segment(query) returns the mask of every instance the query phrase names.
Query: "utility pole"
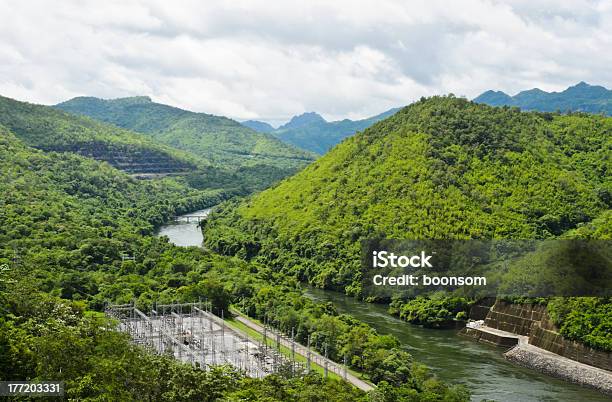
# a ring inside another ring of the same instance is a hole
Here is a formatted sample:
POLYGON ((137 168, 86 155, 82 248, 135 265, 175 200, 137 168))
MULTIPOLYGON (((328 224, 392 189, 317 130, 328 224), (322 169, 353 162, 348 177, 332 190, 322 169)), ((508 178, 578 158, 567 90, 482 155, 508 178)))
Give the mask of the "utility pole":
POLYGON ((326 381, 328 377, 328 346, 326 342, 324 346, 325 348, 325 352, 324 371, 324 377, 326 381))
POLYGON ((294 375, 295 361, 295 346, 294 333, 294 329, 292 326, 291 335, 291 349, 292 369, 292 375, 294 375))
POLYGON ((311 369, 311 358, 310 339, 310 335, 308 335, 307 346, 307 372, 310 373, 311 369))

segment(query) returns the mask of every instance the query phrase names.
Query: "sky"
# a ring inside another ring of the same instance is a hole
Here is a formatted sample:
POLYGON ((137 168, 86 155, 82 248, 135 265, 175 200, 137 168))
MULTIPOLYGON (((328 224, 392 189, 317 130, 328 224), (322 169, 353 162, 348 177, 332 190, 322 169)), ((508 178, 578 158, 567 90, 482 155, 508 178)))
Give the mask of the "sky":
POLYGON ((238 120, 257 119, 278 125, 297 114, 314 110, 329 120, 364 118, 397 106, 406 105, 423 96, 452 93, 471 98, 490 88, 512 94, 535 87, 555 92, 582 81, 612 88, 612 1, 523 0, 509 1, 476 0, 446 1, 341 0, 327 1, 156 0, 136 1, 60 1, 1 0, 0 5, 0 95, 34 103, 53 104, 78 96, 113 98, 146 94, 155 101, 187 109, 231 117, 238 120))

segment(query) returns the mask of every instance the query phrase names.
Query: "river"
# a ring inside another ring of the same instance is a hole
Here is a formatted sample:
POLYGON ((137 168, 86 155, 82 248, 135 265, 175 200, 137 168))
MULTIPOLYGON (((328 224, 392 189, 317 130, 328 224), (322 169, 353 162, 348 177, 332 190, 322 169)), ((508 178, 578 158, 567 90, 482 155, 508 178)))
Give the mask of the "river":
POLYGON ((380 333, 396 335, 405 349, 419 361, 431 368, 440 378, 450 382, 465 384, 473 393, 473 400, 492 399, 498 401, 572 401, 610 401, 608 397, 596 391, 565 382, 513 364, 503 358, 504 349, 480 343, 457 335, 458 330, 446 330, 428 329, 409 324, 389 315, 384 306, 365 303, 337 292, 308 288, 307 295, 315 300, 332 302, 339 312, 349 314, 360 320, 369 324, 380 333))
POLYGON ((179 216, 176 221, 170 222, 165 225, 161 226, 157 233, 158 236, 166 236, 169 238, 170 242, 178 246, 202 246, 203 236, 197 221, 196 219, 188 219, 187 216, 200 216, 207 217, 212 208, 207 208, 179 216))
MULTIPOLYGON (((384 306, 360 302, 337 292, 308 288, 307 295, 316 300, 332 302, 341 313, 347 313, 369 324, 381 334, 394 334, 401 342, 404 348, 418 360, 426 365, 443 380, 455 383, 465 384, 472 392, 474 401, 488 399, 504 402, 542 401, 581 402, 610 401, 610 399, 601 393, 553 378, 528 369, 517 366, 505 360, 502 355, 504 349, 483 344, 458 336, 456 330, 441 330, 427 329, 404 322, 389 315, 384 306)), ((181 246, 202 246, 203 236, 195 220, 188 221, 179 217, 178 221, 162 226, 158 232, 159 236, 167 236, 172 243, 181 246)), ((208 215, 210 208, 187 214, 188 215, 208 215)))

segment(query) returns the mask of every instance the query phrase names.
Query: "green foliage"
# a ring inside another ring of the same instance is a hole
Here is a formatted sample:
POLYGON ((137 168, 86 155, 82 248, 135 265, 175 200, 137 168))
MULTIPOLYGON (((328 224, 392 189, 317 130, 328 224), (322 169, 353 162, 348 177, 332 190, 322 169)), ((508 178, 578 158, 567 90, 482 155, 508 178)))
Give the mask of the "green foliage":
POLYGON ((364 394, 347 383, 336 381, 325 381, 314 373, 305 377, 285 378, 274 374, 263 379, 251 379, 229 366, 218 366, 206 371, 179 362, 171 357, 152 354, 130 343, 127 334, 107 330, 115 324, 103 316, 83 313, 82 305, 42 294, 35 288, 33 278, 26 272, 14 272, 13 277, 21 276, 9 290, 3 289, 0 299, 0 309, 3 313, 0 324, 0 380, 49 380, 64 381, 66 397, 72 400, 189 401, 250 400, 286 401, 293 400, 332 400, 353 401, 364 400, 364 394))
POLYGON ((610 209, 608 193, 612 187, 611 177, 607 173, 611 143, 612 119, 599 116, 556 116, 550 121, 535 113, 523 113, 515 109, 490 107, 451 97, 438 97, 417 102, 344 142, 313 164, 294 176, 236 206, 231 203, 220 210, 206 226, 206 244, 223 253, 233 254, 236 250, 259 250, 259 257, 276 269, 291 273, 320 286, 342 288, 352 284, 359 265, 359 240, 373 237, 431 239, 454 238, 548 238, 560 235, 592 220, 610 209))
POLYGON ((27 145, 46 151, 69 152, 107 162, 116 168, 139 176, 172 174, 176 179, 196 189, 224 189, 228 195, 244 195, 256 190, 262 189, 292 173, 308 162, 304 161, 279 166, 257 159, 249 158, 249 163, 240 166, 222 162, 211 164, 211 160, 197 156, 194 149, 181 150, 161 143, 158 139, 90 119, 86 117, 72 115, 47 106, 35 105, 0 97, 0 123, 10 130, 27 145))
MULTIPOLYGON (((515 108, 493 108, 450 96, 424 99, 401 110, 391 117, 348 139, 298 174, 261 193, 240 202, 232 201, 217 209, 204 228, 206 246, 223 254, 244 256, 319 287, 331 288, 360 295, 361 240, 381 237, 401 239, 491 238, 540 239, 560 237, 609 238, 612 182, 609 170, 612 145, 612 118, 582 114, 568 115, 522 112, 515 108)), ((409 321, 434 326, 462 315, 466 308, 465 300, 457 305, 451 300, 423 298, 411 301, 396 301, 392 308, 409 321)))
POLYGON ((248 277, 236 273, 232 274, 225 270, 226 282, 233 282, 232 293, 237 305, 249 315, 278 329, 287 334, 294 334, 297 341, 303 344, 309 344, 315 350, 322 354, 327 354, 330 359, 340 362, 346 361, 350 367, 361 372, 376 384, 383 382, 391 385, 402 392, 410 391, 414 398, 428 397, 445 398, 455 394, 468 395, 463 387, 450 387, 437 381, 424 366, 414 361, 410 354, 401 349, 399 341, 393 336, 379 334, 368 325, 345 314, 338 314, 330 303, 318 303, 306 298, 281 275, 277 275, 264 268, 253 265, 254 274, 248 277), (433 382, 440 386, 436 390, 423 391, 433 382))
POLYGON ((591 347, 609 352, 612 351, 612 303, 610 299, 604 299, 582 297, 578 298, 556 298, 551 300, 548 305, 548 311, 552 320, 559 328, 560 333, 569 339, 580 341, 591 347))
POLYGON ((367 400, 363 393, 352 387, 347 383, 339 381, 324 381, 318 374, 312 373, 303 377, 287 378, 283 378, 279 376, 268 376, 261 380, 246 378, 242 380, 240 389, 226 395, 224 400, 231 401, 294 401, 299 402, 322 401, 338 402, 351 401, 365 401, 367 400))
MULTIPOLYGON (((89 117, 142 133, 158 141, 192 153, 207 160, 215 167, 233 170, 246 167, 265 166, 274 170, 282 170, 281 177, 294 173, 314 159, 314 155, 286 144, 268 134, 256 132, 228 118, 201 113, 196 113, 152 102, 149 97, 138 97, 107 100, 89 97, 78 97, 55 106, 65 111, 89 117)), ((263 170, 255 170, 250 173, 258 173, 261 180, 266 180, 266 186, 273 182, 278 173, 273 173, 270 180, 263 170)))
POLYGON ((455 319, 463 319, 467 318, 466 313, 472 303, 464 298, 458 297, 448 297, 441 293, 430 296, 417 296, 416 298, 406 301, 398 299, 392 302, 389 309, 391 313, 411 323, 425 326, 430 328, 445 327, 452 324, 455 319))
POLYGON ((170 173, 185 172, 204 162, 188 154, 157 143, 141 135, 90 119, 71 115, 47 106, 37 105, 21 102, 0 96, 0 124, 7 128, 27 145, 48 151, 71 152, 108 162, 115 167, 130 173, 170 173))
MULTIPOLYGON (((232 369, 220 367, 208 373, 177 362, 167 357, 151 355, 129 343, 126 335, 108 329, 114 325, 102 315, 90 310, 101 310, 105 302, 124 303, 132 301, 145 312, 154 302, 193 301, 204 299, 213 303, 213 311, 227 313, 230 303, 242 303, 250 313, 265 319, 281 329, 296 328, 301 341, 310 336, 319 351, 327 344, 332 357, 341 360, 346 355, 353 365, 379 381, 387 381, 401 388, 411 389, 431 381, 432 377, 405 352, 400 350, 396 339, 378 335, 368 326, 344 315, 338 316, 328 304, 318 305, 303 296, 295 283, 260 266, 237 258, 223 257, 196 247, 180 249, 153 235, 155 227, 177 213, 204 207, 218 201, 219 191, 199 192, 172 180, 137 181, 106 164, 71 154, 47 153, 27 147, 10 132, 1 127, 0 138, 1 204, 0 217, 0 379, 54 379, 65 381, 68 398, 78 400, 271 400, 363 400, 364 394, 344 383, 323 380, 315 375, 291 378, 271 376, 263 380, 247 379, 232 369), (384 370, 376 369, 378 362, 384 362, 384 370), (125 254, 135 259, 122 261, 125 254)), ((440 398, 454 388, 444 386, 439 391, 440 398)))

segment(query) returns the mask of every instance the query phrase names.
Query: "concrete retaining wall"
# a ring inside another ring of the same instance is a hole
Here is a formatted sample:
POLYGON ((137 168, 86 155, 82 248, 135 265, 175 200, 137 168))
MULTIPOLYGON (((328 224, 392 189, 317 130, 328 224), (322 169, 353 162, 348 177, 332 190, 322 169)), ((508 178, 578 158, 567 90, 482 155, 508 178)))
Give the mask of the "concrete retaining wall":
POLYGON ((558 331, 550 319, 545 306, 524 304, 524 305, 513 304, 498 300, 491 309, 485 320, 486 326, 522 335, 529 336, 529 344, 582 363, 607 370, 612 371, 612 354, 594 349, 577 342, 565 339, 558 331))
POLYGON ((547 329, 546 328, 554 327, 546 315, 544 322, 534 325, 529 338, 529 343, 535 346, 579 362, 607 370, 612 371, 612 354, 608 352, 599 351, 584 345, 578 342, 572 341, 565 338, 555 330, 547 329))
POLYGON ((515 346, 518 342, 518 339, 515 337, 508 337, 483 331, 473 328, 466 327, 460 331, 460 335, 466 336, 472 338, 477 341, 487 343, 492 345, 497 346, 508 348, 515 346))
POLYGON ((488 297, 478 301, 478 302, 470 307, 469 314, 469 319, 477 321, 484 320, 488 314, 491 308, 495 303, 496 299, 492 297, 488 297))
POLYGON ((498 301, 490 310, 485 320, 485 325, 490 327, 517 334, 529 336, 532 327, 535 322, 540 321, 546 312, 546 307, 539 305, 525 305, 513 304, 502 301, 498 301))

